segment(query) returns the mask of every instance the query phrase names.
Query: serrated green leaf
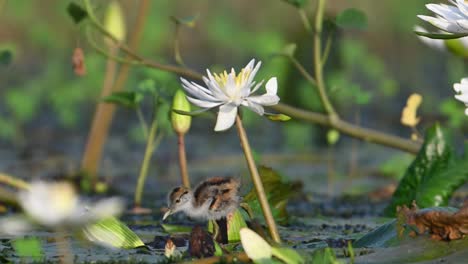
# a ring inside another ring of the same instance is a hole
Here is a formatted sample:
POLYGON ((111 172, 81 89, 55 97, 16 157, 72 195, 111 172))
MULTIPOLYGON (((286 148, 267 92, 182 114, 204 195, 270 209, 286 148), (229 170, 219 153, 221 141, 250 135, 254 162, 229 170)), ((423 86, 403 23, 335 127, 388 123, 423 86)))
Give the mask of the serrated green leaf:
POLYGON ((307 2, 307 0, 282 0, 298 8, 300 8, 304 6, 307 2))
POLYGON ((281 260, 282 260, 283 263, 290 264, 300 264, 305 263, 305 259, 294 250, 290 248, 280 247, 272 247, 272 255, 277 258, 281 260))
POLYGON ((192 227, 186 226, 177 225, 165 224, 161 224, 162 227, 164 231, 171 234, 174 233, 189 233, 192 231, 192 227))
POLYGON ((340 27, 346 29, 358 29, 363 30, 367 28, 368 24, 366 14, 361 11, 357 9, 353 8, 349 8, 340 13, 336 18, 336 24, 340 27))
POLYGON ((83 229, 83 233, 86 238, 92 242, 106 246, 110 247, 119 248, 130 249, 139 247, 144 246, 143 241, 130 229, 123 223, 116 218, 107 218, 109 219, 102 220, 94 224, 88 225, 83 229))
POLYGON ((448 201, 455 190, 467 181, 468 177, 468 155, 461 159, 457 159, 448 143, 445 133, 438 124, 429 129, 426 135, 424 144, 415 159, 407 170, 392 198, 391 202, 384 212, 389 216, 394 216, 396 207, 400 205, 410 205, 413 200, 422 208, 447 205, 448 201))
POLYGON ((84 9, 79 5, 73 2, 71 2, 67 7, 67 11, 68 15, 72 18, 75 24, 78 24, 88 16, 87 11, 84 9))
POLYGON ((285 122, 291 120, 291 117, 287 115, 283 114, 275 114, 273 115, 266 115, 266 117, 272 121, 276 121, 276 122, 280 121, 281 122, 285 122))
POLYGON ((468 34, 454 34, 442 33, 426 32, 418 31, 414 31, 414 33, 420 36, 422 36, 435 39, 456 39, 468 36, 468 34))
POLYGON ((13 58, 13 53, 9 50, 3 50, 1 51, 0 52, 0 64, 6 66, 7 66, 12 62, 13 58))
POLYGON ((102 98, 102 101, 130 108, 136 108, 143 99, 143 94, 133 91, 121 91, 119 92, 115 92, 110 95, 106 97, 102 98))
POLYGON ((14 248, 17 255, 22 258, 31 258, 35 261, 40 261, 43 257, 42 246, 40 241, 36 238, 20 238, 22 239, 17 239, 12 242, 13 248, 14 248))

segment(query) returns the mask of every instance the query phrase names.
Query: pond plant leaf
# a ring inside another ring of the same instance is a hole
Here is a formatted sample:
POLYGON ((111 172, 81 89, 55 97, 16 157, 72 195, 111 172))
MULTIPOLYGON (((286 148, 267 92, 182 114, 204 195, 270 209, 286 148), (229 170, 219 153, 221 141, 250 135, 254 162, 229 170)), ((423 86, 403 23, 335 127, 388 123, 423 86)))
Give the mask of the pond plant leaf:
POLYGON ((15 239, 12 243, 13 247, 14 248, 17 255, 22 258, 30 258, 35 261, 38 262, 43 258, 43 254, 41 242, 36 238, 23 238, 19 239, 15 239))
POLYGON ((336 18, 336 24, 340 27, 346 29, 358 29, 363 30, 367 28, 368 24, 367 18, 365 14, 365 13, 360 10, 353 8, 348 8, 340 13, 336 18))
POLYGON ((170 233, 168 234, 179 233, 190 233, 192 229, 190 226, 175 225, 167 224, 161 224, 161 226, 165 232, 170 233))
POLYGON ((109 247, 117 248, 130 249, 139 247, 144 246, 143 241, 128 227, 124 223, 120 221, 116 218, 112 217, 98 222, 94 224, 88 226, 83 229, 83 233, 86 238, 92 242, 103 245, 109 247))
POLYGON ((300 264, 305 263, 305 259, 294 250, 290 248, 284 247, 272 247, 272 255, 277 258, 281 260, 283 263, 290 264, 300 264))
POLYGON ((328 247, 314 251, 311 262, 309 263, 320 264, 338 264, 342 263, 336 258, 335 252, 331 248, 328 247))
POLYGON ((143 99, 143 95, 139 92, 131 91, 121 91, 117 92, 113 92, 110 96, 105 97, 101 100, 108 103, 111 103, 129 108, 136 108, 143 99))
POLYGON ((466 182, 468 178, 468 154, 461 158, 457 158, 454 153, 447 140, 445 133, 438 124, 435 126, 429 129, 426 135, 424 143, 416 158, 410 165, 395 192, 389 205, 385 210, 386 216, 394 216, 396 211, 397 206, 410 205, 414 199, 421 208, 447 205, 448 201, 456 189, 466 182))
POLYGON ((79 5, 73 2, 71 2, 67 7, 67 12, 70 17, 71 17, 75 24, 78 24, 88 16, 88 14, 84 8, 83 8, 79 5))
MULTIPOLYGON (((289 216, 286 210, 286 207, 288 200, 297 194, 301 188, 300 184, 283 181, 281 175, 272 169, 264 166, 259 166, 259 173, 261 177, 270 206, 271 206, 273 215, 276 221, 281 224, 287 224, 289 216)), ((244 200, 256 215, 261 215, 262 213, 260 204, 257 199, 255 190, 253 188, 248 194, 244 196, 244 200)))
MULTIPOLYGON (((236 243, 240 241, 240 233, 241 228, 247 227, 247 225, 243 216, 243 215, 238 208, 232 215, 228 216, 227 221, 227 227, 228 243, 236 243)), ((213 222, 209 220, 207 230, 212 233, 213 233, 214 228, 213 227, 213 222)))

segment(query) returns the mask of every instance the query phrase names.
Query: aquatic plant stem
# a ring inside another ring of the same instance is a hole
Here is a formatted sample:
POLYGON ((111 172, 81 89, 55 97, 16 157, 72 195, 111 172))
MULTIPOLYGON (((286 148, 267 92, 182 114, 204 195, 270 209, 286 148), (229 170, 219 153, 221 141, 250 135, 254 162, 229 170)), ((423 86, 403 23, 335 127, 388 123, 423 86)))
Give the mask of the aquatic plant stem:
MULTIPOLYGON (((102 121, 105 120, 109 109, 114 105, 106 103, 100 102, 97 105, 92 122, 81 163, 81 170, 90 180, 93 187, 97 180, 97 173, 102 154, 103 149, 101 146, 100 142, 105 142, 107 135, 102 127, 106 123, 102 121)), ((105 75, 101 92, 100 99, 111 95, 117 68, 117 62, 108 57, 106 65, 105 75)), ((114 55, 118 52, 117 46, 112 43, 109 47, 109 53, 114 55)))
MULTIPOLYGON (((85 151, 83 155, 81 170, 95 179, 99 166, 101 160, 103 147, 107 139, 115 110, 115 106, 111 104, 100 103, 98 106, 88 138, 85 151)), ((129 49, 134 50, 136 49, 140 41, 149 8, 150 0, 141 0, 138 9, 137 19, 133 28, 129 41, 129 49)), ((92 24, 102 32, 107 32, 104 36, 108 37, 110 41, 114 42, 114 46, 120 50, 124 44, 117 40, 113 35, 106 31, 102 25, 98 20, 95 14, 90 0, 84 0, 84 5, 92 24)), ((111 92, 122 90, 124 84, 127 79, 130 65, 126 63, 120 67, 114 82, 111 88, 111 92)), ((109 58, 117 57, 114 54, 110 54, 109 58)))
POLYGON ((253 157, 252 152, 247 136, 246 132, 243 126, 242 121, 238 114, 236 117, 236 124, 241 144, 243 150, 253 183, 256 191, 256 194, 261 206, 265 220, 269 230, 271 236, 274 242, 281 243, 281 241, 274 218, 273 217, 261 179, 253 157))
POLYGON ((0 183, 3 184, 7 185, 20 189, 28 189, 29 187, 29 183, 26 182, 21 179, 15 177, 4 173, 0 173, 0 183))
POLYGON ((60 260, 59 262, 62 264, 72 264, 74 263, 73 258, 73 254, 72 254, 69 240, 66 236, 66 232, 64 229, 58 228, 55 233, 57 249, 60 256, 59 258, 60 260))
POLYGON ((181 133, 177 133, 178 139, 178 147, 179 161, 180 171, 182 179, 183 185, 188 188, 190 188, 190 183, 187 166, 186 152, 185 147, 185 134, 181 133))
POLYGON ((317 8, 315 17, 314 40, 313 38, 314 46, 314 62, 315 78, 320 99, 325 109, 329 116, 332 121, 338 119, 338 116, 333 107, 329 99, 327 94, 323 75, 322 48, 321 38, 323 22, 323 18, 325 7, 326 0, 317 0, 317 8))
POLYGON ((148 171, 152 155, 154 152, 158 141, 156 140, 157 128, 157 123, 155 118, 151 124, 148 136, 144 156, 140 170, 139 176, 138 177, 134 200, 135 206, 136 208, 141 206, 142 197, 143 193, 144 186, 148 173, 148 171))

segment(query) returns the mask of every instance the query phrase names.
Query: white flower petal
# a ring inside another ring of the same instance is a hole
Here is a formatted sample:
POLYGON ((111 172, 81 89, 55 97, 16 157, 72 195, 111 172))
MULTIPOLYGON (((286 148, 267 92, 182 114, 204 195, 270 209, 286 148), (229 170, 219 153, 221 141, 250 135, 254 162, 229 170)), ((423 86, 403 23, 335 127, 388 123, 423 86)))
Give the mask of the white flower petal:
POLYGON ((466 109, 465 110, 465 115, 467 115, 468 117, 468 108, 466 109))
POLYGON ((247 99, 258 104, 259 104, 266 106, 277 105, 280 99, 277 95, 273 95, 265 94, 264 95, 258 96, 251 96, 247 99))
POLYGON ((277 78, 275 77, 271 77, 266 84, 266 90, 268 95, 276 95, 277 93, 277 78))
POLYGON ((229 129, 234 123, 236 118, 237 112, 237 106, 233 104, 226 104, 220 106, 214 131, 223 131, 229 129))
MULTIPOLYGON (((444 40, 440 39, 434 39, 417 35, 418 39, 426 45, 434 49, 441 51, 446 51, 447 49, 446 45, 444 40)), ((415 26, 413 31, 426 32, 428 31, 423 28, 424 27, 419 26, 415 26)))
POLYGON ((463 103, 468 104, 468 93, 463 94, 455 95, 455 98, 460 101, 465 102, 463 103))
POLYGON ((29 220, 24 217, 20 216, 8 216, 10 217, 5 217, 1 219, 0 220, 0 235, 22 236, 23 236, 29 232, 33 229, 33 227, 30 222, 29 220))
POLYGON ((458 93, 468 93, 468 84, 467 84, 458 83, 454 84, 454 90, 458 93))
POLYGON ((192 82, 188 82, 188 81, 182 78, 181 77, 182 85, 183 87, 186 92, 195 97, 201 99, 206 100, 215 101, 216 99, 210 90, 192 82))
POLYGON ((186 95, 187 100, 191 103, 197 106, 204 108, 208 108, 208 109, 216 107, 224 103, 222 102, 215 102, 205 101, 194 98, 187 96, 186 95))
POLYGON ((104 219, 118 215, 124 210, 124 202, 122 199, 115 197, 111 198, 104 199, 99 201, 89 208, 89 211, 85 214, 89 215, 87 216, 90 220, 95 221, 100 219, 104 219))
POLYGON ((242 104, 254 112, 260 115, 263 115, 264 113, 264 109, 260 104, 256 103, 255 102, 250 100, 252 98, 247 98, 249 99, 244 100, 242 104))

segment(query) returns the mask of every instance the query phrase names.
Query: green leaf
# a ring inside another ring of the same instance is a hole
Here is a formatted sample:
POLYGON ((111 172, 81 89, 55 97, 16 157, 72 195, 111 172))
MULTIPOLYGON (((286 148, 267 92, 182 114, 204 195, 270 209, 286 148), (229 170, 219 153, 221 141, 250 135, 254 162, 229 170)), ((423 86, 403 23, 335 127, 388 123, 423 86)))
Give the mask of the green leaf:
POLYGON ((414 31, 414 33, 420 36, 422 36, 434 39, 456 39, 468 36, 468 34, 455 34, 439 33, 435 33, 418 31, 414 31))
MULTIPOLYGON (((240 212, 238 208, 234 213, 232 217, 228 219, 228 231, 227 229, 228 237, 228 242, 231 243, 236 243, 240 241, 240 229, 246 227, 247 227, 247 225, 241 212, 240 212)), ((214 229, 212 221, 208 221, 208 225, 207 230, 212 233, 214 229)))
POLYGON ((320 249, 313 252, 312 259, 310 263, 319 264, 338 264, 340 263, 336 258, 335 252, 331 248, 327 247, 327 248, 320 249))
POLYGON ((122 91, 118 92, 115 92, 110 95, 106 97, 102 98, 102 101, 130 108, 136 108, 142 100, 143 98, 143 94, 133 91, 122 91))
POLYGON ((272 255, 277 258, 281 260, 282 260, 283 263, 290 264, 300 264, 305 263, 305 261, 302 256, 297 253, 298 252, 290 248, 280 247, 272 247, 272 255))
POLYGON ((283 1, 296 7, 299 8, 303 7, 307 2, 307 0, 283 0, 283 1))
POLYGON ((89 225, 83 229, 83 233, 87 239, 93 242, 107 246, 118 248, 130 249, 139 247, 144 246, 143 241, 130 229, 123 223, 116 218, 107 218, 109 219, 102 220, 94 224, 89 225))
POLYGON ((12 62, 13 58, 13 53, 9 50, 3 50, 1 51, 0 52, 0 64, 6 66, 7 66, 12 62))
POLYGON ((415 159, 407 170, 392 198, 391 202, 385 210, 386 216, 394 216, 396 211, 396 207, 400 205, 410 205, 414 199, 420 208, 446 205, 455 190, 467 181, 468 177, 468 154, 463 158, 456 158, 451 147, 448 144, 446 136, 443 130, 437 124, 429 129, 426 135, 424 144, 415 159))
POLYGON ((336 18, 336 24, 340 27, 346 29, 358 29, 363 30, 367 28, 368 24, 366 14, 361 11, 357 9, 353 8, 349 8, 340 13, 336 18))
POLYGON ((271 115, 266 115, 266 117, 272 121, 279 121, 283 122, 291 120, 291 117, 287 115, 283 114, 275 114, 271 115))
POLYGON ((164 231, 171 234, 174 233, 189 233, 192 231, 192 227, 186 226, 177 225, 165 224, 161 224, 162 227, 164 231))
POLYGON ((71 2, 67 7, 67 11, 68 15, 72 18, 75 24, 78 24, 88 16, 87 11, 84 9, 79 5, 73 2, 71 2))
POLYGON ((39 262, 43 257, 42 246, 40 241, 36 238, 20 238, 22 239, 17 239, 12 242, 13 247, 15 250, 17 255, 22 258, 31 258, 35 261, 39 262))
POLYGON ((295 52, 297 48, 297 45, 294 43, 290 43, 285 46, 284 47, 281 52, 281 54, 283 54, 287 56, 294 57, 295 52))

